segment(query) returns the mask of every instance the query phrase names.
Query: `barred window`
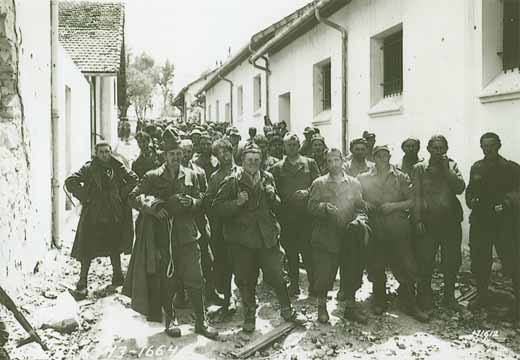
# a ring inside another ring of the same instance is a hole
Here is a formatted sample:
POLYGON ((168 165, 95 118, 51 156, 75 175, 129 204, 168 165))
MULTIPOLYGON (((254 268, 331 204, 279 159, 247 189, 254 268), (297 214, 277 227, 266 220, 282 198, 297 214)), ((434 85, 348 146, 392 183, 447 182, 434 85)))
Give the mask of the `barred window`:
POLYGON ((403 34, 402 30, 394 34, 390 35, 383 40, 383 62, 384 66, 383 71, 383 93, 384 97, 401 94, 403 90, 403 34))
POLYGON ((504 71, 520 68, 520 1, 516 0, 504 0, 503 5, 503 48, 502 58, 504 71))

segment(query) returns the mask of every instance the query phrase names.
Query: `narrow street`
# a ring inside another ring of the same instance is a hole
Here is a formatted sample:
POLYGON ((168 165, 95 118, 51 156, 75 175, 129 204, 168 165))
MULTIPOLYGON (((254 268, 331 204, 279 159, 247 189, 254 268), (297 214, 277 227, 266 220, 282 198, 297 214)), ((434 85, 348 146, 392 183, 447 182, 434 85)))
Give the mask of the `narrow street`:
MULTIPOLYGON (((399 311, 395 295, 387 313, 380 317, 371 316, 369 325, 361 326, 341 319, 342 311, 335 300, 329 301, 330 325, 321 325, 316 320, 315 301, 303 294, 298 297, 296 306, 308 319, 305 329, 297 328, 285 337, 254 354, 251 359, 375 359, 384 358, 409 359, 516 359, 520 350, 520 337, 507 320, 508 316, 504 302, 513 300, 505 292, 496 292, 496 310, 491 320, 474 317, 468 311, 458 314, 443 312, 437 306, 433 321, 427 324, 419 323, 399 311)), ((191 310, 180 310, 177 315, 183 336, 177 339, 170 338, 164 333, 162 324, 147 322, 145 318, 130 308, 129 299, 119 293, 122 288, 112 289, 109 258, 94 261, 89 278, 89 297, 77 303, 79 327, 67 335, 52 329, 38 329, 39 333, 50 348, 48 356, 34 343, 15 349, 15 341, 27 336, 10 314, 6 315, 8 326, 12 331, 8 349, 15 360, 66 359, 90 360, 123 359, 232 359, 234 353, 251 341, 266 333, 281 322, 276 302, 270 301, 275 295, 263 285, 259 286, 257 331, 250 336, 240 332, 242 316, 239 305, 236 315, 224 323, 211 322, 221 333, 218 341, 212 341, 193 333, 191 310)), ((60 298, 69 296, 62 284, 73 287, 79 273, 79 265, 68 257, 78 216, 70 213, 67 223, 67 241, 61 252, 53 250, 41 265, 37 273, 25 276, 24 290, 17 300, 33 324, 39 324, 39 317, 49 314, 48 308, 58 303, 60 298)), ((357 294, 358 300, 364 300, 365 312, 370 313, 371 284, 365 279, 364 286, 357 294)), ((468 291, 469 273, 461 273, 457 294, 468 291)), ((389 282, 391 291, 395 292, 397 284, 393 279, 389 282)), ((127 267, 129 256, 123 256, 123 270, 127 267)), ((433 289, 439 289, 441 282, 437 277, 433 289)), ((496 278, 495 287, 502 283, 501 278, 496 278)), ((218 308, 209 306, 209 314, 218 308)), ((59 314, 71 313, 60 308, 59 314)), ((238 291, 234 293, 238 302, 238 291)), ((302 289, 308 288, 305 282, 302 289)), ((304 271, 300 276, 305 279, 304 271)))

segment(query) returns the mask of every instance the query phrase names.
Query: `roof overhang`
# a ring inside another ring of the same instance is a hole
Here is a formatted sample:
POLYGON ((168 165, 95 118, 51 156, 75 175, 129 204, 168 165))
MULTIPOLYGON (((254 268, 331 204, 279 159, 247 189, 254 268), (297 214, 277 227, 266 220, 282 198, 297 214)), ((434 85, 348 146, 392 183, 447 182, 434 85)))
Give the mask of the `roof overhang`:
POLYGON ((253 62, 268 53, 275 53, 288 44, 304 34, 319 24, 319 23, 315 15, 315 9, 319 10, 321 16, 326 18, 330 16, 352 1, 350 0, 315 0, 312 7, 305 8, 305 9, 298 19, 295 20, 263 45, 252 54, 251 59, 253 62))

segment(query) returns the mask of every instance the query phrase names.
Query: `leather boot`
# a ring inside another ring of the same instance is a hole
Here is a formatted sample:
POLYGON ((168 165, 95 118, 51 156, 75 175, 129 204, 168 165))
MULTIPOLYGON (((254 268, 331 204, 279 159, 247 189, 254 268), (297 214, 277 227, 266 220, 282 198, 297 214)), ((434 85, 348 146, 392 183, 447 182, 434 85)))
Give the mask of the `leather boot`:
POLYGON ((329 315, 327 309, 326 303, 327 301, 326 296, 324 297, 319 297, 317 301, 318 319, 319 322, 324 324, 329 322, 329 315))
POLYGON ((431 285, 431 281, 422 281, 418 283, 417 292, 416 303, 420 309, 430 314, 433 310, 433 295, 431 285))
POLYGON ((189 289, 188 292, 190 300, 192 304, 193 310, 195 314, 196 319, 195 328, 195 333, 202 335, 210 339, 216 339, 218 336, 218 332, 213 328, 208 325, 206 320, 205 313, 204 298, 202 289, 189 289))
POLYGON ((377 280, 379 281, 374 281, 373 286, 373 299, 372 310, 375 315, 381 315, 385 312, 387 307, 386 294, 386 281, 382 280, 377 280))
POLYGON ((299 274, 297 273, 295 274, 291 274, 290 277, 290 283, 288 289, 288 293, 290 297, 301 294, 300 293, 299 278, 299 274))
POLYGON ((345 305, 343 317, 348 320, 350 320, 362 324, 367 324, 367 318, 364 312, 360 307, 358 303, 355 301, 354 296, 350 296, 345 300, 345 305))
POLYGON ((463 310, 462 306, 457 302, 454 296, 455 285, 455 281, 453 280, 446 280, 444 286, 444 292, 442 304, 445 308, 455 311, 459 312, 463 310))
POLYGON ((255 331, 256 323, 256 306, 255 291, 247 287, 243 287, 239 288, 241 297, 241 301, 243 309, 243 314, 244 318, 243 323, 242 330, 247 333, 251 333, 255 331))
POLYGON ((173 326, 172 325, 174 319, 173 312, 171 311, 166 311, 165 314, 165 330, 164 330, 167 335, 171 337, 181 337, 181 332, 180 328, 173 326))
POLYGON ((304 323, 305 319, 300 315, 295 312, 291 305, 291 304, 286 286, 282 286, 278 289, 274 289, 279 301, 281 308, 281 315, 284 320, 290 322, 300 325, 304 323))
POLYGON ((475 311, 482 309, 486 309, 488 307, 489 303, 489 297, 488 284, 486 283, 480 282, 482 283, 477 283, 477 297, 469 302, 468 307, 470 310, 475 311))
POLYGON ((113 270, 112 283, 112 285, 116 287, 118 286, 122 286, 124 282, 124 279, 123 274, 121 268, 121 262, 120 255, 118 254, 116 255, 111 255, 110 257, 113 270))

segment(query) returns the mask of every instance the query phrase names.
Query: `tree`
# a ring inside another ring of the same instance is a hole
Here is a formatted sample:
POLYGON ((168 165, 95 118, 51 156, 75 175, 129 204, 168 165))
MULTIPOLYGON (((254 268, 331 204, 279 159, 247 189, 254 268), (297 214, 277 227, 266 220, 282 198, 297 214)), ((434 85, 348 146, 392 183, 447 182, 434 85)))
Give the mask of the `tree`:
POLYGON ((163 99, 163 104, 162 115, 166 116, 170 113, 171 107, 171 100, 172 86, 174 75, 174 65, 167 59, 164 65, 159 68, 158 75, 158 84, 161 90, 163 99))
POLYGON ((127 96, 130 103, 133 104, 136 114, 138 120, 142 122, 146 119, 146 111, 151 108, 151 101, 154 88, 158 84, 159 72, 152 57, 143 52, 140 55, 136 56, 129 62, 127 72, 127 96))

